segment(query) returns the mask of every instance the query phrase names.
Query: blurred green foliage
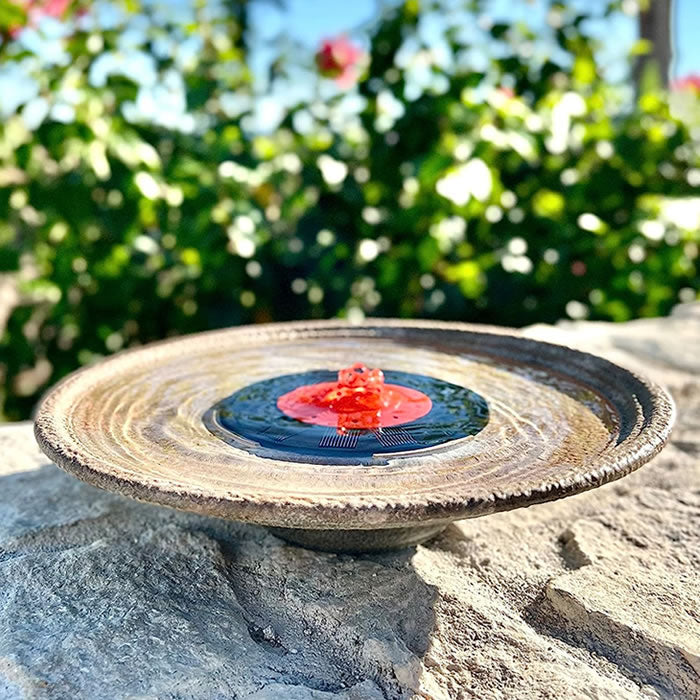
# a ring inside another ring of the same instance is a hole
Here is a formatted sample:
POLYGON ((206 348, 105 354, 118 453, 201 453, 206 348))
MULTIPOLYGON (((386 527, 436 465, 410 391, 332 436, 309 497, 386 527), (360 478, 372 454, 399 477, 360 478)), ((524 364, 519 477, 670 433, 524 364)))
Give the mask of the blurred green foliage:
MULTIPOLYGON (((368 71, 354 92, 337 90, 290 108, 278 128, 263 136, 245 129, 245 114, 230 105, 253 92, 246 41, 247 3, 194 3, 194 16, 180 18, 131 1, 131 13, 116 12, 106 24, 75 12, 58 40, 62 54, 50 61, 6 32, 0 51, 3 69, 14 63, 33 75, 38 88, 0 126, 0 417, 25 418, 42 390, 66 373, 108 353, 165 336, 240 323, 345 315, 419 316, 514 325, 571 317, 615 320, 664 314, 678 301, 695 298, 698 287, 698 200, 690 198, 700 181, 696 132, 670 113, 667 96, 651 87, 635 98, 629 86, 607 82, 587 26, 590 17, 553 2, 547 28, 485 23, 474 3, 443 17, 442 38, 426 40, 421 26, 436 4, 408 0, 382 15, 370 29, 368 71), (462 30, 479 16, 484 41, 462 30), (162 99, 166 116, 143 115, 162 99), (480 53, 479 71, 471 65, 474 52, 480 53), (152 91, 143 93, 144 73, 152 91)), ((0 13, 7 30, 14 15, 0 13)))

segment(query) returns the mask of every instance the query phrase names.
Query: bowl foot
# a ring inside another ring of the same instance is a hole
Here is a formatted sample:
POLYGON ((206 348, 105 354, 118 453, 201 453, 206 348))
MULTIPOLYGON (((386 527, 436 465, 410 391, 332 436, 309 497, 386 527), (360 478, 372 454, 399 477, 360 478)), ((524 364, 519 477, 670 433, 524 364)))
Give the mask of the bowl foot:
POLYGON ((353 529, 347 530, 325 530, 272 527, 268 528, 274 535, 294 544, 310 549, 332 552, 356 553, 373 552, 401 549, 422 543, 434 537, 446 528, 446 523, 432 525, 366 530, 353 529))

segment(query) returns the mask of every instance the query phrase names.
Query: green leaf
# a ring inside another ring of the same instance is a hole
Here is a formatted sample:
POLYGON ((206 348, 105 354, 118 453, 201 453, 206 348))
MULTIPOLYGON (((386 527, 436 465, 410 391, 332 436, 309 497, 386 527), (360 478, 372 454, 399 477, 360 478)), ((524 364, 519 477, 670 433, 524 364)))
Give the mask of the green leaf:
POLYGON ((9 0, 0 0, 0 29, 12 29, 24 26, 26 23, 26 13, 22 6, 9 0))

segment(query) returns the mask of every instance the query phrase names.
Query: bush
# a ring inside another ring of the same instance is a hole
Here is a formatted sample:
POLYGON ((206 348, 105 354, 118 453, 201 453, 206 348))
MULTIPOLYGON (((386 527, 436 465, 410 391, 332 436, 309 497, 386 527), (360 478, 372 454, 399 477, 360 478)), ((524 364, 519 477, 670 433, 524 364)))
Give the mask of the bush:
MULTIPOLYGON (((330 88, 330 81, 313 73, 326 97, 290 107, 278 129, 262 136, 245 129, 252 90, 246 43, 247 4, 209 3, 176 22, 147 2, 148 24, 141 14, 113 13, 106 19, 74 12, 53 43, 63 52, 54 61, 32 51, 35 29, 2 44, 3 70, 32 72, 38 84, 0 126, 0 256, 10 309, 0 345, 4 392, 0 408, 9 419, 26 417, 41 390, 68 372, 109 352, 173 334, 251 322, 343 315, 419 316, 516 325, 568 317, 619 320, 667 313, 674 303, 695 297, 698 286, 698 200, 688 200, 699 180, 698 151, 686 125, 671 115, 665 93, 650 88, 634 99, 628 86, 607 82, 586 28, 590 18, 553 3, 549 36, 518 25, 497 24, 475 31, 477 12, 441 13, 442 38, 424 40, 427 24, 439 15, 409 0, 376 21, 370 32, 367 67, 356 89, 330 88)), ((282 60, 275 81, 286 80, 282 60)))

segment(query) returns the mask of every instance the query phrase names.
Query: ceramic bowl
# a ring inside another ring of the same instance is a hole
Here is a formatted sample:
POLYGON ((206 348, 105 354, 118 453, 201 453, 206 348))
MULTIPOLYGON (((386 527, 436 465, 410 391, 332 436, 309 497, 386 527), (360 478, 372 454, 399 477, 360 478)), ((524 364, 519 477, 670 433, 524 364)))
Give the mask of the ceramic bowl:
POLYGON ((410 546, 432 537, 453 520, 479 516, 570 496, 624 476, 651 459, 666 443, 675 416, 672 401, 661 387, 600 357, 559 346, 461 324, 420 321, 374 320, 358 325, 335 322, 304 322, 243 327, 187 336, 124 352, 68 376, 45 396, 37 410, 34 432, 42 449, 57 465, 90 484, 140 500, 204 514, 265 525, 290 542, 331 551, 370 551, 410 546), (314 370, 335 370, 358 361, 390 371, 413 373, 466 387, 485 399, 489 420, 474 434, 430 445, 384 455, 378 450, 371 460, 308 458, 225 438, 210 413, 220 400, 257 381, 314 370))

